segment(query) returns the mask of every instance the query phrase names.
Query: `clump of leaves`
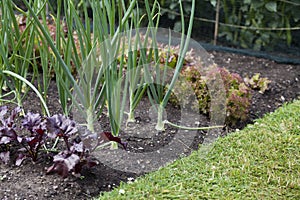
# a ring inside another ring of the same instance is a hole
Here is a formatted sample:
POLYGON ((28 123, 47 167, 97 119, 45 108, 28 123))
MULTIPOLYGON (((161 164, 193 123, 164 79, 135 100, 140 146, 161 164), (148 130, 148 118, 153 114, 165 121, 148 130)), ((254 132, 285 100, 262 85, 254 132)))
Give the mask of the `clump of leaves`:
POLYGON ((269 89, 268 86, 269 82, 270 83, 272 82, 267 78, 262 78, 260 77, 260 73, 257 73, 251 78, 248 77, 244 78, 245 83, 250 87, 255 90, 259 90, 259 93, 263 94, 265 91, 269 89))
POLYGON ((207 113, 209 109, 210 98, 208 89, 205 81, 198 70, 193 66, 191 66, 183 69, 180 77, 178 81, 176 86, 174 87, 174 91, 169 101, 175 105, 180 104, 185 107, 190 106, 189 108, 193 110, 198 109, 199 109, 201 113, 207 114, 207 113), (195 98, 193 95, 196 95, 196 100, 195 98))
POLYGON ((105 141, 114 141, 126 148, 126 143, 122 142, 120 138, 114 136, 109 132, 98 133, 93 139, 98 141, 95 147, 90 145, 90 141, 91 137, 86 137, 82 139, 79 134, 75 121, 72 120, 61 114, 54 115, 51 117, 43 117, 39 114, 31 113, 32 112, 27 113, 21 121, 22 123, 19 128, 16 123, 18 114, 21 110, 19 107, 15 108, 9 114, 7 106, 2 106, 0 109, 0 120, 1 124, 0 129, 0 160, 7 164, 8 164, 11 159, 11 152, 16 149, 17 155, 15 161, 16 166, 21 165, 24 160, 28 158, 35 162, 39 159, 40 152, 49 153, 48 155, 53 158, 53 164, 47 169, 47 173, 57 173, 65 178, 71 173, 78 176, 84 167, 88 167, 89 168, 95 166, 97 163, 90 153, 105 141), (57 144, 60 140, 64 141, 65 148, 58 149, 57 144), (50 151, 46 146, 48 139, 52 143, 51 154, 50 151), (27 130, 30 134, 25 134, 27 130))
POLYGON ((20 155, 19 153, 18 158, 16 161, 16 165, 20 165, 24 159, 29 158, 30 158, 34 161, 37 161, 38 157, 38 153, 39 153, 41 148, 45 143, 47 138, 46 127, 46 123, 45 119, 42 118, 40 114, 35 114, 31 112, 27 113, 22 121, 22 129, 26 129, 30 132, 29 136, 25 135, 23 136, 19 136, 23 139, 19 142, 22 147, 23 148, 19 149, 20 155))
POLYGON ((0 109, 0 120, 1 124, 0 129, 0 158, 4 163, 8 163, 10 159, 9 143, 10 144, 14 142, 18 142, 22 141, 22 137, 21 139, 17 134, 16 130, 15 119, 17 115, 20 111, 20 108, 18 107, 11 111, 10 115, 6 118, 5 118, 8 114, 8 110, 7 106, 1 106, 0 109))
POLYGON ((251 103, 251 90, 244 82, 240 75, 236 73, 230 73, 227 69, 223 68, 218 68, 218 69, 223 81, 226 93, 227 100, 226 103, 226 123, 229 124, 235 125, 238 121, 243 121, 247 119, 248 117, 250 107, 251 103))
POLYGON ((234 73, 230 73, 227 69, 223 68, 216 68, 212 71, 209 72, 206 76, 202 76, 200 72, 193 66, 187 66, 182 71, 182 80, 179 80, 177 87, 174 93, 175 96, 171 97, 170 102, 173 103, 178 104, 178 98, 181 98, 183 105, 192 105, 193 109, 198 108, 201 113, 208 114, 210 107, 211 99, 207 85, 207 81, 214 79, 216 74, 220 74, 223 81, 227 99, 226 104, 226 124, 230 124, 233 125, 240 121, 246 120, 248 116, 249 110, 251 103, 251 89, 245 84, 243 80, 238 74, 234 73), (192 94, 187 94, 190 93, 187 88, 192 88, 195 95, 197 99, 196 101, 190 102, 193 98, 190 98, 192 94))
MULTIPOLYGON (((48 135, 52 138, 62 138, 65 144, 66 148, 54 156, 53 159, 54 164, 48 168, 47 173, 55 172, 63 177, 67 177, 70 172, 74 175, 79 176, 84 166, 90 168, 96 165, 97 163, 90 154, 93 149, 85 145, 81 138, 77 134, 78 130, 74 121, 69 119, 64 116, 59 114, 52 117, 47 118, 47 128, 49 132, 48 135)), ((114 136, 109 132, 103 132, 99 134, 97 138, 99 146, 104 140, 112 141, 116 142, 120 144, 126 149, 126 143, 123 143, 120 138, 114 136)), ((88 140, 91 138, 84 138, 88 140)))

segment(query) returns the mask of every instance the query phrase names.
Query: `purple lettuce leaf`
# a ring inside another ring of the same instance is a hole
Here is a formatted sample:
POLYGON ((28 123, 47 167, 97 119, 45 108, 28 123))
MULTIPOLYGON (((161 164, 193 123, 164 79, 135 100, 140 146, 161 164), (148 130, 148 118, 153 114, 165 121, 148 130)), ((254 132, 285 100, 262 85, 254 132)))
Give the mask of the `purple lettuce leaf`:
POLYGON ((76 143, 78 142, 74 142, 70 149, 73 153, 74 152, 83 153, 84 151, 84 147, 83 142, 79 141, 81 142, 76 143))
POLYGON ((54 158, 53 160, 54 164, 50 167, 48 168, 47 173, 47 174, 52 173, 56 173, 65 178, 71 173, 76 176, 80 176, 80 174, 84 166, 88 167, 89 168, 94 166, 97 165, 97 162, 93 160, 91 156, 90 155, 88 150, 85 150, 85 146, 78 135, 73 141, 72 145, 69 149, 59 153, 52 158, 54 158))
POLYGON ((0 107, 0 120, 2 125, 0 127, 0 144, 7 144, 13 141, 18 141, 19 139, 16 132, 16 127, 14 121, 17 115, 21 110, 20 107, 18 107, 12 110, 10 114, 11 115, 7 117, 9 118, 5 118, 5 114, 6 116, 8 112, 8 110, 7 106, 4 106, 0 107))
POLYGON ((0 109, 0 120, 3 126, 6 122, 5 123, 6 120, 4 118, 5 115, 7 114, 8 110, 7 106, 1 106, 0 109))
POLYGON ((8 127, 0 127, 0 144, 7 144, 12 142, 13 141, 19 141, 20 139, 17 134, 14 128, 8 127))
POLYGON ((39 151, 42 145, 45 144, 46 136, 46 121, 41 118, 40 114, 35 114, 28 112, 30 113, 27 113, 22 121, 22 128, 24 128, 30 131, 31 135, 28 137, 23 137, 21 143, 23 147, 27 150, 27 157, 31 157, 32 160, 35 161, 37 160, 39 151))

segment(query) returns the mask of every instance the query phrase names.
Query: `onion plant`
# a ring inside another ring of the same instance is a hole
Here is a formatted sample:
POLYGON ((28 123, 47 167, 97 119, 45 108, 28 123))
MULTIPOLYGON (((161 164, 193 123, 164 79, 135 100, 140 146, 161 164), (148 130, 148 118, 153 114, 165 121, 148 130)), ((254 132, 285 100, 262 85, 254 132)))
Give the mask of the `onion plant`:
MULTIPOLYGON (((11 93, 15 94, 17 103, 20 107, 29 89, 33 89, 41 101, 43 106, 42 105, 43 112, 49 116, 49 112, 46 103, 48 93, 47 91, 50 84, 50 73, 54 60, 51 59, 52 55, 45 41, 38 34, 39 31, 37 26, 33 22, 26 12, 17 7, 12 1, 2 1, 0 2, 3 15, 1 15, 1 28, 0 33, 2 46, 1 44, 0 55, 1 55, 0 62, 1 77, 0 82, 1 89, 6 86, 8 86, 7 91, 3 96, 7 96, 11 93)), ((41 22, 46 28, 48 23, 47 18, 47 14, 44 9, 46 1, 35 1, 31 4, 33 9, 40 17, 41 22)), ((5 99, 0 99, 7 102, 14 103, 14 100, 9 100, 5 99)))
MULTIPOLYGON (((32 65, 31 58, 33 50, 34 38, 34 29, 29 26, 22 33, 20 30, 18 21, 20 20, 15 13, 15 6, 12 1, 1 1, 0 4, 1 9, 0 36, 0 41, 1 45, 0 50, 0 70, 8 70, 17 74, 23 77, 29 78, 28 74, 29 68, 32 65)), ((16 95, 16 100, 18 105, 21 105, 23 100, 27 93, 27 89, 25 84, 21 80, 14 77, 10 78, 1 73, 0 82, 1 86, 5 85, 9 87, 9 91, 14 91, 16 95)), ((32 81, 34 78, 32 75, 32 81)))
MULTIPOLYGON (((185 24, 182 5, 180 0, 181 20, 182 32, 181 36, 180 49, 178 55, 178 59, 175 67, 175 71, 165 93, 164 89, 165 89, 167 69, 168 69, 167 62, 170 57, 170 47, 172 38, 171 34, 168 35, 169 39, 168 45, 169 47, 167 51, 166 60, 163 70, 161 70, 160 63, 159 52, 157 44, 157 33, 155 29, 151 29, 151 33, 150 33, 152 41, 151 46, 154 51, 150 52, 153 56, 155 64, 155 79, 151 74, 148 68, 146 66, 146 81, 154 83, 149 85, 148 96, 152 104, 156 104, 157 114, 158 115, 156 129, 160 131, 164 130, 163 110, 166 106, 179 75, 184 63, 185 55, 188 49, 192 30, 193 22, 195 7, 195 0, 192 1, 191 15, 189 21, 187 34, 185 37, 185 24)), ((151 12, 149 4, 147 0, 145 2, 146 11, 148 16, 152 15, 153 9, 151 12)), ((155 25, 151 17, 149 17, 149 24, 153 26, 155 25)), ((145 59, 145 54, 143 56, 145 59)), ((147 42, 147 40, 144 41, 147 42)))
MULTIPOLYGON (((47 25, 47 16, 46 7, 48 0, 30 2, 23 0, 28 10, 25 14, 28 22, 27 33, 31 30, 41 42, 37 44, 40 49, 41 62, 43 73, 42 79, 44 88, 39 89, 45 93, 50 82, 48 76, 52 67, 55 73, 56 84, 58 89, 59 98, 64 114, 68 115, 71 110, 84 118, 84 123, 90 131, 95 132, 95 125, 99 115, 106 105, 113 137, 119 134, 125 108, 126 100, 129 96, 128 121, 132 121, 134 117, 134 111, 146 89, 150 100, 154 104, 158 104, 158 122, 156 128, 163 131, 165 121, 163 121, 162 115, 180 73, 189 44, 195 7, 195 0, 193 0, 187 35, 185 38, 185 25, 182 13, 182 34, 178 60, 175 67, 175 71, 166 90, 160 86, 166 84, 167 74, 167 61, 162 71, 160 64, 159 50, 156 37, 159 18, 159 7, 156 0, 151 10, 148 0, 144 1, 147 13, 141 18, 139 13, 136 0, 128 2, 124 0, 117 1, 113 0, 94 1, 90 2, 93 15, 93 21, 91 25, 86 6, 83 5, 83 19, 78 15, 76 6, 71 0, 65 1, 58 0, 56 15, 51 15, 55 26, 55 37, 51 36, 51 31, 47 25), (144 33, 143 40, 140 36, 140 22, 143 17, 148 20, 148 27, 144 33), (154 70, 150 69, 148 63, 155 63, 154 70), (62 7, 66 13, 61 17, 62 7), (74 76, 74 70, 78 75, 74 76), (155 77, 151 76, 154 71, 155 77), (68 103, 70 98, 72 103, 68 103)), ((4 64, 8 66, 10 71, 17 64, 18 60, 10 60, 6 59, 7 50, 3 46, 0 51, 4 64)), ((28 51, 18 53, 25 60, 30 61, 29 56, 32 50, 28 47, 28 51)), ((169 36, 169 48, 165 60, 170 58, 171 33, 169 36)), ((15 73, 25 78, 28 71, 15 73)), ((28 36, 28 41, 34 40, 34 36, 28 36)), ((28 62, 20 62, 26 67, 28 62)), ((5 41, 4 33, 0 39, 5 41)), ((21 39, 26 36, 23 32, 21 39)), ((50 5, 49 10, 54 12, 50 5)))
MULTIPOLYGON (((185 36, 185 23, 182 4, 179 0, 181 15, 181 22, 182 30, 180 40, 178 41, 178 38, 173 38, 174 32, 169 31, 169 34, 157 32, 156 28, 151 29, 147 31, 146 36, 145 43, 149 42, 148 41, 147 37, 151 38, 150 47, 150 52, 141 51, 141 57, 145 60, 153 59, 154 67, 148 67, 152 65, 145 65, 144 69, 146 73, 144 73, 146 82, 149 86, 147 91, 150 102, 155 106, 157 113, 157 123, 155 128, 159 131, 163 131, 166 123, 174 127, 192 130, 205 130, 223 127, 218 125, 207 127, 190 127, 177 125, 163 118, 163 114, 171 95, 174 90, 179 78, 185 60, 186 54, 189 49, 195 9, 195 0, 192 1, 191 13, 186 34, 185 36), (176 59, 173 73, 171 73, 168 61, 174 58, 174 50, 172 49, 177 42, 181 43, 179 44, 179 51, 175 53, 176 59), (161 63, 160 50, 158 46, 159 40, 162 40, 164 45, 167 46, 164 60, 165 60, 163 67, 161 63)), ((207 80, 208 86, 212 93, 213 89, 217 89, 220 94, 213 101, 211 110, 212 112, 211 118, 213 122, 218 122, 222 125, 223 119, 217 120, 215 114, 217 111, 221 115, 223 114, 223 110, 218 108, 218 106, 222 106, 225 101, 223 97, 224 90, 220 82, 221 78, 218 74, 214 74, 214 80, 220 84, 219 88, 212 84, 212 80, 207 80)), ((205 66, 202 61, 198 62, 193 64, 204 66, 197 66, 201 72, 206 72, 201 74, 205 75, 209 70, 212 70, 216 67, 211 63, 205 66), (200 69, 202 68, 208 68, 206 69, 200 69)), ((152 17, 155 10, 151 10, 149 5, 148 0, 145 0, 145 4, 150 26, 154 27, 154 22, 152 17)), ((206 59, 204 55, 200 54, 196 56, 206 59)))
POLYGON ((148 82, 145 80, 145 76, 143 76, 144 71, 144 67, 153 59, 151 54, 146 55, 148 50, 152 47, 148 43, 148 36, 146 36, 147 32, 153 29, 157 29, 160 16, 159 4, 156 0, 153 5, 152 11, 149 15, 145 15, 141 17, 139 12, 139 8, 137 7, 134 17, 132 19, 129 30, 124 34, 128 39, 128 46, 126 46, 127 65, 126 72, 126 76, 128 76, 129 83, 128 88, 129 104, 129 108, 127 114, 128 115, 127 122, 134 122, 135 120, 134 111, 139 103, 143 95, 149 86, 148 82), (146 24, 148 28, 141 28, 140 25, 145 21, 153 21, 155 18, 157 22, 153 28, 154 23, 150 23, 146 24))
POLYGON ((59 15, 62 1, 58 1, 58 6, 56 20, 56 40, 55 42, 39 19, 39 17, 26 0, 24 2, 36 25, 40 30, 40 36, 44 38, 54 55, 57 63, 54 68, 59 95, 63 109, 67 114, 67 99, 71 98, 73 104, 81 115, 85 118, 86 124, 89 130, 94 131, 94 123, 96 119, 95 113, 103 108, 106 101, 108 109, 108 112, 111 117, 111 125, 113 135, 118 135, 119 131, 119 122, 123 114, 121 107, 122 102, 116 100, 122 89, 117 89, 116 84, 121 77, 123 65, 117 63, 117 55, 121 50, 120 46, 121 40, 120 33, 129 26, 125 26, 135 7, 136 1, 131 1, 127 8, 124 1, 118 1, 117 5, 114 1, 92 1, 91 4, 93 11, 93 38, 91 35, 90 25, 86 9, 84 9, 85 17, 85 25, 76 12, 76 8, 72 1, 64 1, 64 8, 66 12, 65 17, 68 30, 66 38, 62 36, 60 25, 60 19, 59 15), (78 77, 74 77, 72 73, 71 62, 75 65, 75 68, 78 73, 78 77), (115 27, 116 22, 115 15, 116 7, 119 16, 118 20, 119 26, 115 27))

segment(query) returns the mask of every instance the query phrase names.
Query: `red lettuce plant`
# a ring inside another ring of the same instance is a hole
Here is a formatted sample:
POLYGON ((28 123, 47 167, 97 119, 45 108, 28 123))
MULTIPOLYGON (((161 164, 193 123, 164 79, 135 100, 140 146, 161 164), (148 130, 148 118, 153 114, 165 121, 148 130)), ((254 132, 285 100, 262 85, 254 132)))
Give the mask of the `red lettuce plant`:
POLYGON ((219 72, 221 75, 224 85, 226 92, 227 101, 226 103, 227 107, 226 108, 226 123, 229 124, 235 125, 238 121, 243 121, 247 119, 249 114, 249 110, 251 105, 251 89, 247 86, 246 85, 240 75, 236 73, 230 73, 227 69, 223 68, 218 68, 219 72))
POLYGON ((212 81, 218 77, 215 76, 219 73, 223 81, 227 99, 226 104, 226 124, 235 125, 238 121, 242 121, 247 119, 251 102, 251 90, 244 82, 242 78, 238 74, 234 73, 230 73, 227 69, 223 68, 215 68, 211 71, 208 72, 206 76, 202 76, 200 72, 193 66, 186 66, 181 73, 182 77, 181 81, 179 78, 178 84, 175 89, 174 94, 170 100, 171 103, 178 104, 178 98, 184 98, 182 103, 185 105, 192 105, 192 108, 198 108, 200 112, 205 114, 209 113, 211 99, 208 88, 207 83, 208 81, 212 81), (190 102, 191 98, 190 99, 188 88, 192 88, 197 99, 197 101, 190 102))

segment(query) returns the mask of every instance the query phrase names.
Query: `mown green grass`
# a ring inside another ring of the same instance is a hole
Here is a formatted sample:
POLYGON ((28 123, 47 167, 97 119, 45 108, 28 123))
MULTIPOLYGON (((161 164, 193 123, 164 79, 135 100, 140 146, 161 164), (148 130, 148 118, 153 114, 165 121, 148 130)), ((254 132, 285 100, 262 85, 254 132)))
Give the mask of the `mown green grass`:
POLYGON ((259 120, 253 125, 248 125, 244 130, 230 134, 229 136, 217 140, 211 150, 204 156, 198 151, 185 158, 180 159, 166 167, 137 179, 134 183, 129 184, 123 183, 111 192, 102 194, 98 199, 300 199, 300 101, 298 100, 281 108, 259 120))

